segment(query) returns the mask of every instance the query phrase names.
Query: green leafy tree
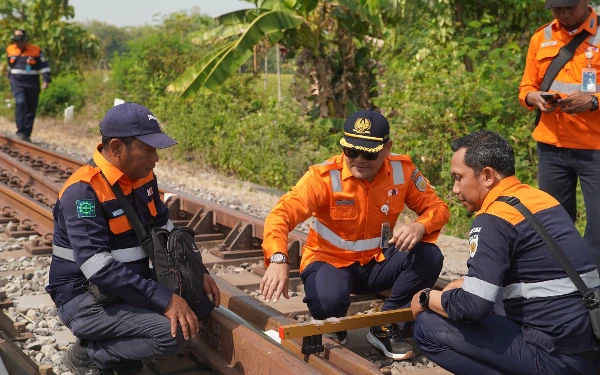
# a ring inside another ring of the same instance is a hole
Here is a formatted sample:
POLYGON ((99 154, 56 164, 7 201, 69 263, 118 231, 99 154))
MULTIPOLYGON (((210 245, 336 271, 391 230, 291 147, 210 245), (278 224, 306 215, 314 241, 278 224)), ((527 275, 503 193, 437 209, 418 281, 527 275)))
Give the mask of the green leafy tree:
POLYGON ((98 55, 100 45, 98 39, 76 24, 69 22, 74 16, 74 8, 68 4, 68 0, 1 0, 0 5, 0 38, 9 44, 11 34, 14 29, 19 28, 26 30, 30 37, 31 42, 39 45, 49 58, 51 66, 54 70, 62 72, 76 70, 82 62, 94 60, 98 55))
POLYGON ((283 43, 290 51, 290 55, 296 55, 298 96, 318 117, 343 117, 346 113, 346 103, 354 101, 361 107, 368 107, 373 80, 370 42, 376 41, 383 23, 378 11, 379 1, 371 0, 289 0, 285 1, 267 0, 253 0, 257 8, 233 12, 219 17, 217 26, 197 36, 196 41, 204 46, 208 52, 167 88, 171 91, 180 92, 182 98, 189 99, 199 94, 207 94, 215 90, 252 56, 254 49, 258 46, 268 48, 278 42, 283 43))

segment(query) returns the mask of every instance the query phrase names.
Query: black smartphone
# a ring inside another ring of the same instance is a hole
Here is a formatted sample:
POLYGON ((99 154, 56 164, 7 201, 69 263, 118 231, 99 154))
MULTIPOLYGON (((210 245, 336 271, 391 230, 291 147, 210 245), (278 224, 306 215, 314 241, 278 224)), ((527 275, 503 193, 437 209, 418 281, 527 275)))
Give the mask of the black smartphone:
POLYGON ((558 94, 541 94, 541 97, 549 104, 553 104, 559 99, 561 99, 561 96, 558 94))

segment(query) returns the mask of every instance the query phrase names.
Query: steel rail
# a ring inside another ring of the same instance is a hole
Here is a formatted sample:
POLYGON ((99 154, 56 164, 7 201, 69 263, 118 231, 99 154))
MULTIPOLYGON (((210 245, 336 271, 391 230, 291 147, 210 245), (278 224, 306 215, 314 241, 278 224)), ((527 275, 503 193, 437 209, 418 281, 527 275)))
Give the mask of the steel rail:
POLYGON ((0 202, 4 206, 9 206, 16 211, 16 216, 21 222, 26 219, 31 220, 37 227, 35 230, 44 238, 48 233, 52 234, 54 229, 53 216, 50 208, 22 193, 11 188, 4 183, 0 183, 0 202))

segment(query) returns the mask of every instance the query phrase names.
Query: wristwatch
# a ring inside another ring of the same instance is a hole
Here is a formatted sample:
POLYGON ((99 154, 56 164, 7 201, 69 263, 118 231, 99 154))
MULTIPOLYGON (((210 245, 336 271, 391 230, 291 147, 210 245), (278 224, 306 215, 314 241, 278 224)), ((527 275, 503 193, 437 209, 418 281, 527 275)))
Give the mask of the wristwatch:
POLYGON ((281 253, 274 253, 270 258, 270 262, 279 264, 284 263, 289 264, 289 259, 285 254, 281 253))
POLYGON ((419 303, 425 310, 429 310, 429 299, 430 293, 432 289, 430 288, 426 288, 420 293, 419 298, 419 303))
POLYGON ((591 101, 592 105, 590 111, 595 111, 599 109, 599 100, 597 95, 591 95, 592 99, 591 101))

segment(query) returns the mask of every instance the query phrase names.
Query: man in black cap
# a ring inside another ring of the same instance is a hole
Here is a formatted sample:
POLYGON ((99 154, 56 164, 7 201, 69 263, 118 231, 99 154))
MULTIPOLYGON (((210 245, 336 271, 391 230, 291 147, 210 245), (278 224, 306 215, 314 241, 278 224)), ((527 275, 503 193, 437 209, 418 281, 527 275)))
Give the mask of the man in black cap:
POLYGON ((40 83, 39 76, 43 75, 43 82, 41 86, 41 90, 45 90, 48 86, 51 80, 50 71, 47 60, 42 51, 39 47, 28 43, 28 37, 24 30, 18 29, 13 32, 11 39, 14 43, 6 49, 9 69, 8 74, 11 86, 11 90, 16 101, 15 114, 17 129, 16 137, 19 139, 30 142, 30 137, 32 132, 34 120, 38 104, 38 100, 40 92, 40 83))
MULTIPOLYGON (((310 169, 290 191, 280 199, 266 219, 263 246, 265 265, 267 269, 259 287, 266 301, 276 302, 282 293, 288 299, 289 266, 287 241, 289 231, 312 216, 314 220, 302 252, 300 268, 305 294, 304 300, 313 318, 320 319, 345 316, 350 306, 350 294, 369 294, 381 292, 391 288, 391 293, 380 310, 385 311, 409 306, 412 295, 421 289, 433 286, 442 268, 443 256, 435 243, 443 226, 449 219, 449 208, 435 193, 425 178, 408 156, 391 154, 392 142, 389 136, 389 124, 384 116, 374 111, 360 111, 349 116, 344 125, 344 136, 340 142, 343 152, 310 169), (419 216, 411 223, 396 223, 405 205, 419 216)), ((391 330, 384 326, 371 327, 366 339, 389 358, 399 360, 413 358, 413 349, 402 336, 408 334, 392 324, 391 330)), ((345 331, 336 333, 336 339, 343 344, 347 335, 345 331)))
POLYGON ((585 204, 586 227, 584 237, 597 266, 600 267, 600 119, 599 103, 600 93, 598 89, 600 82, 600 18, 590 5, 590 0, 546 0, 545 5, 552 13, 555 20, 539 28, 531 38, 524 72, 520 87, 519 98, 523 106, 539 112, 539 120, 533 132, 533 137, 537 142, 538 168, 538 187, 557 199, 575 222, 578 216, 576 187, 579 181, 585 204), (554 79, 549 68, 552 61, 560 61, 559 52, 573 41, 580 41, 572 56, 558 72, 554 79), (550 104, 541 95, 558 94, 561 98, 550 104), (548 83, 542 87, 546 74, 548 83))
MULTIPOLYGON (((163 132, 157 118, 146 108, 136 103, 124 103, 110 109, 100 124, 102 141, 90 162, 73 173, 62 189, 53 211, 55 228, 53 242, 53 251, 47 290, 57 307, 59 317, 78 339, 65 355, 64 362, 74 375, 109 374, 126 374, 139 369, 143 365, 140 360, 165 357, 176 354, 190 337, 194 337, 199 329, 198 319, 184 299, 150 278, 149 261, 123 209, 118 203, 111 186, 118 183, 145 229, 161 227, 170 231, 175 227, 169 218, 167 208, 160 198, 157 182, 153 170, 159 158, 156 150, 173 146, 177 142, 163 132), (90 291, 90 285, 95 285, 106 294, 116 297, 111 303, 101 303, 90 291)), ((204 288, 207 295, 212 295, 215 306, 219 306, 219 291, 213 279, 207 273, 204 277, 204 288)))

